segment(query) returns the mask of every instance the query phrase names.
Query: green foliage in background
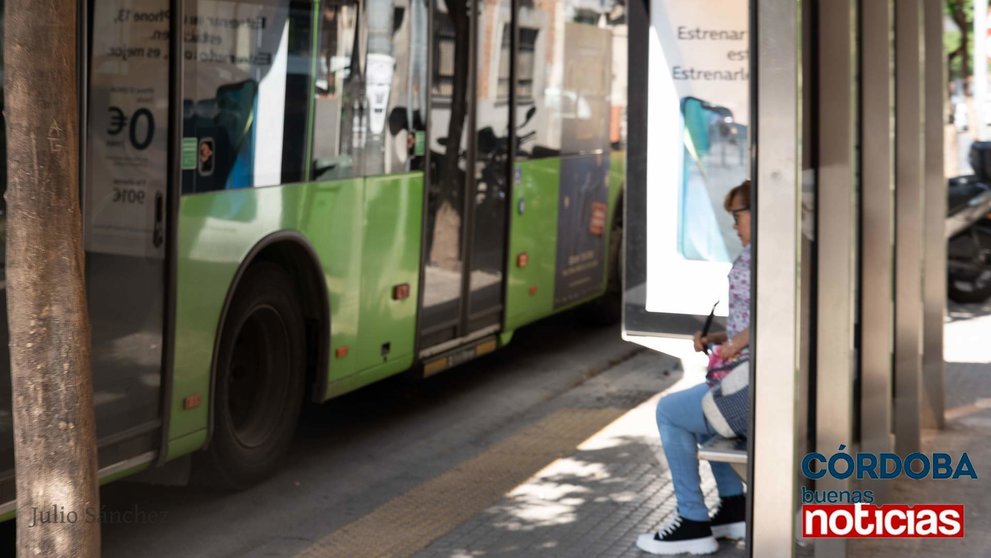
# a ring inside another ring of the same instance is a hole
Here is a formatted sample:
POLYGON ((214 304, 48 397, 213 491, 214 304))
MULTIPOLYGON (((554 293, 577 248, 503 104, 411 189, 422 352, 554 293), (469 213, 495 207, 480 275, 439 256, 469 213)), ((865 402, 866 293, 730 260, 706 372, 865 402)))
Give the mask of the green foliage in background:
POLYGON ((944 6, 944 14, 955 23, 956 29, 944 31, 944 51, 947 56, 948 79, 952 80, 960 78, 966 78, 972 75, 971 60, 971 54, 973 50, 973 0, 946 0, 944 6), (962 44, 964 37, 966 38, 966 45, 962 44))

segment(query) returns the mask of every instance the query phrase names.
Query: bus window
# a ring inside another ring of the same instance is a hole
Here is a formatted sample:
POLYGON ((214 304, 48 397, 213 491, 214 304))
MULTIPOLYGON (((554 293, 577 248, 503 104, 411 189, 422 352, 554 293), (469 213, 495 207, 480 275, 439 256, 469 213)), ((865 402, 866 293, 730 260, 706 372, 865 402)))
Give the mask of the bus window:
POLYGON ((320 15, 320 44, 317 57, 315 100, 315 124, 313 132, 313 175, 316 180, 399 173, 422 168, 426 105, 426 56, 427 10, 425 1, 399 2, 372 0, 362 3, 347 1, 324 5, 320 15))
POLYGON ((371 0, 361 3, 347 1, 325 5, 321 7, 315 93, 315 124, 313 134, 313 176, 318 180, 399 173, 422 169, 426 106, 426 56, 427 8, 424 0, 404 1, 371 0))
POLYGON ((368 5, 369 25, 368 53, 366 57, 366 87, 365 98, 368 105, 368 125, 369 129, 365 175, 402 173, 412 170, 421 170, 425 153, 425 137, 427 86, 427 2, 423 0, 371 0, 368 5))
POLYGON ((625 98, 625 86, 618 96, 613 95, 617 78, 625 82, 625 57, 612 51, 616 47, 625 49, 625 9, 619 2, 609 1, 593 5, 586 2, 570 1, 563 3, 540 0, 520 6, 517 75, 517 122, 524 123, 517 132, 520 149, 517 159, 536 159, 563 155, 600 152, 620 140, 618 124, 614 135, 610 126, 615 111, 613 97, 625 98), (613 65, 624 66, 621 71, 613 65), (618 36, 623 44, 616 43, 618 36))
POLYGON ((290 2, 288 44, 288 63, 286 79, 285 108, 282 160, 282 183, 296 183, 307 179, 308 158, 307 154, 311 108, 309 104, 314 84, 314 75, 313 68, 316 55, 314 39, 314 12, 317 4, 312 0, 293 0, 290 2))
MULTIPOLYGON (((520 27, 519 32, 517 54, 517 85, 516 89, 517 103, 529 106, 533 106, 534 60, 538 30, 530 27, 520 27)), ((511 27, 507 22, 502 33, 498 80, 498 99, 507 103, 509 98, 510 66, 511 27)))
POLYGON ((517 81, 517 96, 518 102, 533 101, 534 84, 535 52, 538 33, 538 29, 528 28, 520 28, 519 33, 517 71, 518 76, 517 81))
POLYGON ((307 118, 306 101, 310 80, 310 54, 313 2, 304 1, 291 3, 256 0, 223 1, 213 0, 186 0, 183 26, 185 67, 183 141, 196 144, 196 165, 184 169, 183 193, 273 185, 301 180, 304 174, 302 156, 307 118), (256 147, 264 137, 264 149, 256 147))
POLYGON ((557 125, 557 102, 548 99, 547 90, 553 80, 558 78, 556 73, 565 55, 553 41, 552 32, 556 25, 555 20, 559 17, 558 2, 551 0, 541 0, 531 3, 521 3, 517 15, 519 25, 517 45, 516 118, 518 125, 516 160, 537 159, 560 155, 560 129, 557 125))
POLYGON ((614 151, 625 151, 627 140, 627 128, 626 123, 628 80, 628 64, 627 60, 628 46, 628 29, 626 8, 625 3, 616 2, 608 13, 604 15, 603 21, 612 31, 612 41, 611 88, 609 100, 609 143, 614 151))
POLYGON ((357 89, 359 74, 350 70, 357 65, 354 47, 357 40, 358 3, 354 1, 345 1, 338 3, 328 3, 320 7, 315 96, 313 142, 313 179, 322 180, 351 177, 354 173, 354 164, 355 125, 352 121, 360 111, 360 94, 357 89))

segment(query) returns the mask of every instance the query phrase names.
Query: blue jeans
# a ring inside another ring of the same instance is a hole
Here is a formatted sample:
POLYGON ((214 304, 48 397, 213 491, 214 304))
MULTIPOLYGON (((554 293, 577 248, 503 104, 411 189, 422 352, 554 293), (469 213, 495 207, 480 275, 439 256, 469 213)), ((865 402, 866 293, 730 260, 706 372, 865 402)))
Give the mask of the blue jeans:
MULTIPOLYGON (((705 418, 702 409, 702 399, 709 387, 704 383, 686 390, 670 394, 662 398, 657 407, 656 417, 662 444, 672 477, 678 512, 684 518, 696 521, 708 521, 709 516, 700 484, 698 445, 717 434, 705 418)), ((720 498, 743 494, 743 486, 741 480, 728 463, 710 462, 720 498)))

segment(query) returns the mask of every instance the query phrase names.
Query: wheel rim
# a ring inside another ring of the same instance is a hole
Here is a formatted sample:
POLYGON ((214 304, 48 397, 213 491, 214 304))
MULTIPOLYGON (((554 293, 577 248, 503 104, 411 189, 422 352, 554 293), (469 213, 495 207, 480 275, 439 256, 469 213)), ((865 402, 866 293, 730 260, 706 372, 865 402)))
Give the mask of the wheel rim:
POLYGON ((290 360, 290 345, 287 329, 279 312, 270 306, 261 306, 253 310, 242 324, 235 341, 227 375, 227 403, 225 411, 235 439, 244 447, 253 448, 266 444, 277 427, 289 380, 290 360))

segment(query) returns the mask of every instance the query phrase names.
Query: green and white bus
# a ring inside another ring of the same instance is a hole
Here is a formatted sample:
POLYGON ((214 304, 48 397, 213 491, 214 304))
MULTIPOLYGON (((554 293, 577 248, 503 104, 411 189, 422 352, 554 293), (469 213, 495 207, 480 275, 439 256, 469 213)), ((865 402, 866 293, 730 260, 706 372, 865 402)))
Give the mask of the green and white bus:
MULTIPOLYGON (((409 369, 428 376, 507 344, 516 328, 556 312, 603 297, 616 266, 625 165, 627 42, 626 4, 616 0, 127 0, 89 0, 80 11, 82 189, 100 470, 104 481, 187 456, 215 483, 238 489, 271 474, 291 439, 302 403, 323 401, 409 369)), ((0 481, 0 512, 12 513, 14 496, 12 431, 7 344, 0 341, 0 481)))

